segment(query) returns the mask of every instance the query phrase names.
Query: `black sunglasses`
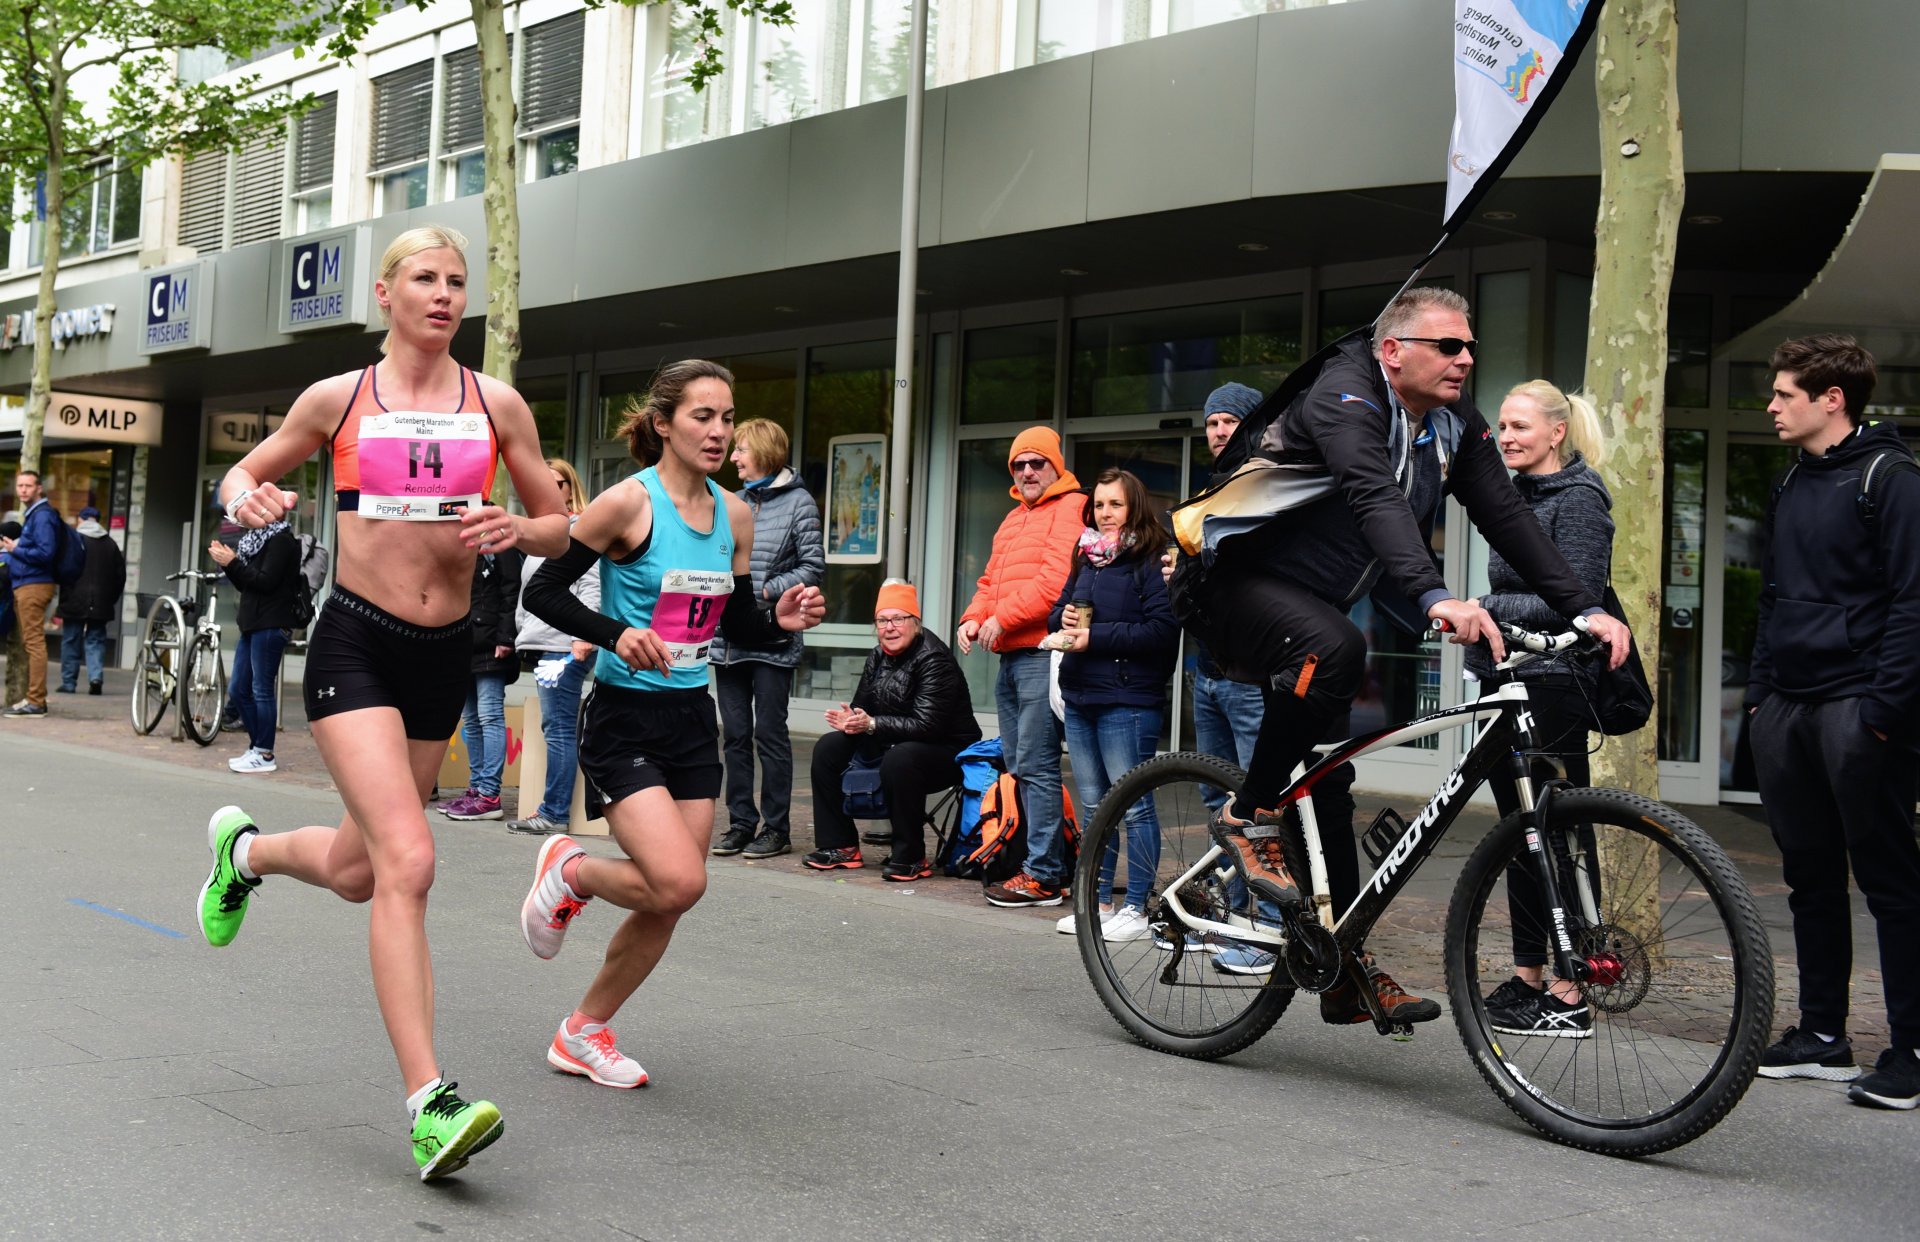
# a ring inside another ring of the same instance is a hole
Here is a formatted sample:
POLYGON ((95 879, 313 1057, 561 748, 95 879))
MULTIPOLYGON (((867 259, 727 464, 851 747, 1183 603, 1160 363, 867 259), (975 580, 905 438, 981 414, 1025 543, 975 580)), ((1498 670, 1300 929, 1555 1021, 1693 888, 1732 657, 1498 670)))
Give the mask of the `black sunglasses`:
POLYGON ((1478 344, 1477 340, 1465 340, 1455 337, 1431 338, 1405 336, 1394 338, 1405 342, 1425 343, 1432 345, 1441 355, 1449 357, 1457 356, 1464 350, 1477 352, 1478 344))
POLYGON ((1044 469, 1049 463, 1044 459, 1019 459, 1009 463, 1010 471, 1016 473, 1027 471, 1038 472, 1044 469))

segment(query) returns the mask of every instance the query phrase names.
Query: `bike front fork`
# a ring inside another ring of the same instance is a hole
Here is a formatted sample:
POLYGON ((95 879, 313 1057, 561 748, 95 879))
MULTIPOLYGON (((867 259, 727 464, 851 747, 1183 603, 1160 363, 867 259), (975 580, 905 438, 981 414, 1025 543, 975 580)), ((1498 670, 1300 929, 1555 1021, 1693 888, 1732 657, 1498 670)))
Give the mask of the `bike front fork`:
POLYGON ((1583 986, 1593 982, 1609 982, 1605 963, 1577 952, 1569 928, 1569 895, 1579 900, 1582 926, 1591 927, 1597 918, 1591 872, 1593 862, 1579 833, 1569 833, 1561 842, 1554 841, 1549 831, 1554 797, 1572 786, 1563 779, 1549 780, 1536 793, 1527 756, 1515 750, 1508 759, 1520 809, 1531 821, 1524 838, 1548 917, 1555 970, 1558 976, 1583 986), (1564 853, 1569 872, 1563 877, 1558 854, 1564 853), (1567 895, 1563 878, 1570 882, 1576 892, 1567 895))

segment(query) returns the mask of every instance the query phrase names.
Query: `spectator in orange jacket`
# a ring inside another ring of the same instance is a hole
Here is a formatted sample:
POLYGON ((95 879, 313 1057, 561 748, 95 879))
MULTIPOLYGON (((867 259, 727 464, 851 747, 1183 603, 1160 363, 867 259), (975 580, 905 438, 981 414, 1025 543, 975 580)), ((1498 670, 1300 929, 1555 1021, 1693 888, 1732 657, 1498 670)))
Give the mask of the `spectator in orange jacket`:
POLYGON ((1083 497, 1079 482, 1065 466, 1058 434, 1050 428, 1036 425, 1019 434, 1010 449, 1011 497, 1018 503, 997 529, 988 563, 957 630, 957 647, 965 655, 978 643, 1001 656, 996 692, 999 726, 1007 766, 1025 785, 1024 810, 1027 817, 1028 855, 1023 871, 985 891, 990 903, 1006 907, 1059 905, 1069 882, 1060 837, 1062 817, 1061 730, 1049 703, 1049 652, 1039 648, 1053 603, 1064 588, 1082 526, 1083 497))

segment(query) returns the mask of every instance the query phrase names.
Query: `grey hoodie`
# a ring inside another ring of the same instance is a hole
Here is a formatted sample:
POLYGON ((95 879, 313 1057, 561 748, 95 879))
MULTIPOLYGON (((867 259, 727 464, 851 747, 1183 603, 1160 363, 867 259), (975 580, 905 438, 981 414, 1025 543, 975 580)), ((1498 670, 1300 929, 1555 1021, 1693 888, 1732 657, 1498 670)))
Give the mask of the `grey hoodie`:
MULTIPOLYGON (((1577 451, 1561 470, 1545 475, 1516 474, 1512 482, 1547 536, 1558 548, 1579 579, 1597 600, 1603 594, 1609 579, 1614 526, 1610 515, 1611 495, 1602 480, 1577 451)), ((1499 621, 1541 631, 1557 632, 1567 629, 1569 620, 1528 589, 1528 584, 1498 552, 1490 549, 1488 565, 1490 593, 1478 601, 1499 621)), ((1492 672, 1492 661, 1484 643, 1467 649, 1467 669, 1483 679, 1492 672)), ((1551 669, 1541 661, 1523 667, 1523 676, 1542 676, 1551 669)))

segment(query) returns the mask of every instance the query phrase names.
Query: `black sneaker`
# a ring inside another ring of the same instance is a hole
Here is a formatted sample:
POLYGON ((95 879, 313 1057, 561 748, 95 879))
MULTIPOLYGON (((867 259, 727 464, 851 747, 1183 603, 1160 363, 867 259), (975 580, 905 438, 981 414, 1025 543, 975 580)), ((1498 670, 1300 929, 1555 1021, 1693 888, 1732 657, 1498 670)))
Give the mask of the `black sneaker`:
POLYGON ((1776 1079, 1805 1078, 1847 1082, 1860 1076, 1850 1040, 1843 1036, 1830 1043, 1812 1032, 1789 1026, 1780 1040, 1767 1048, 1763 1054, 1757 1071, 1760 1076, 1776 1079))
POLYGON ((755 828, 750 826, 743 827, 735 825, 729 828, 711 848, 710 853, 715 856, 731 856, 739 854, 753 841, 756 834, 755 828))
POLYGON ((1592 1019, 1590 1009, 1584 1001, 1570 1003, 1563 1001, 1549 990, 1536 990, 1525 984, 1528 995, 1500 1008, 1487 1007, 1492 1030, 1509 1035, 1584 1039, 1592 1036, 1592 1019))
POLYGON ((832 849, 818 849, 804 856, 802 860, 803 865, 811 869, 824 871, 836 869, 861 869, 865 865, 859 848, 855 846, 832 849))
POLYGON ((1497 1011, 1509 1010, 1521 1002, 1529 1000, 1539 990, 1516 974, 1484 997, 1484 1006, 1490 1018, 1496 1016, 1497 1011))
POLYGON ((933 872, 930 861, 924 858, 913 861, 902 861, 889 858, 883 865, 883 880, 900 883, 911 882, 931 877, 933 872))
POLYGON ((1889 1048, 1882 1052, 1876 1063, 1874 1072, 1858 1079, 1848 1090, 1849 1099, 1858 1104, 1901 1110, 1913 1110, 1920 1105, 1920 1056, 1910 1049, 1889 1048))
POLYGON ((792 851, 787 833, 763 828, 742 851, 742 856, 748 859, 764 859, 786 854, 792 851))

